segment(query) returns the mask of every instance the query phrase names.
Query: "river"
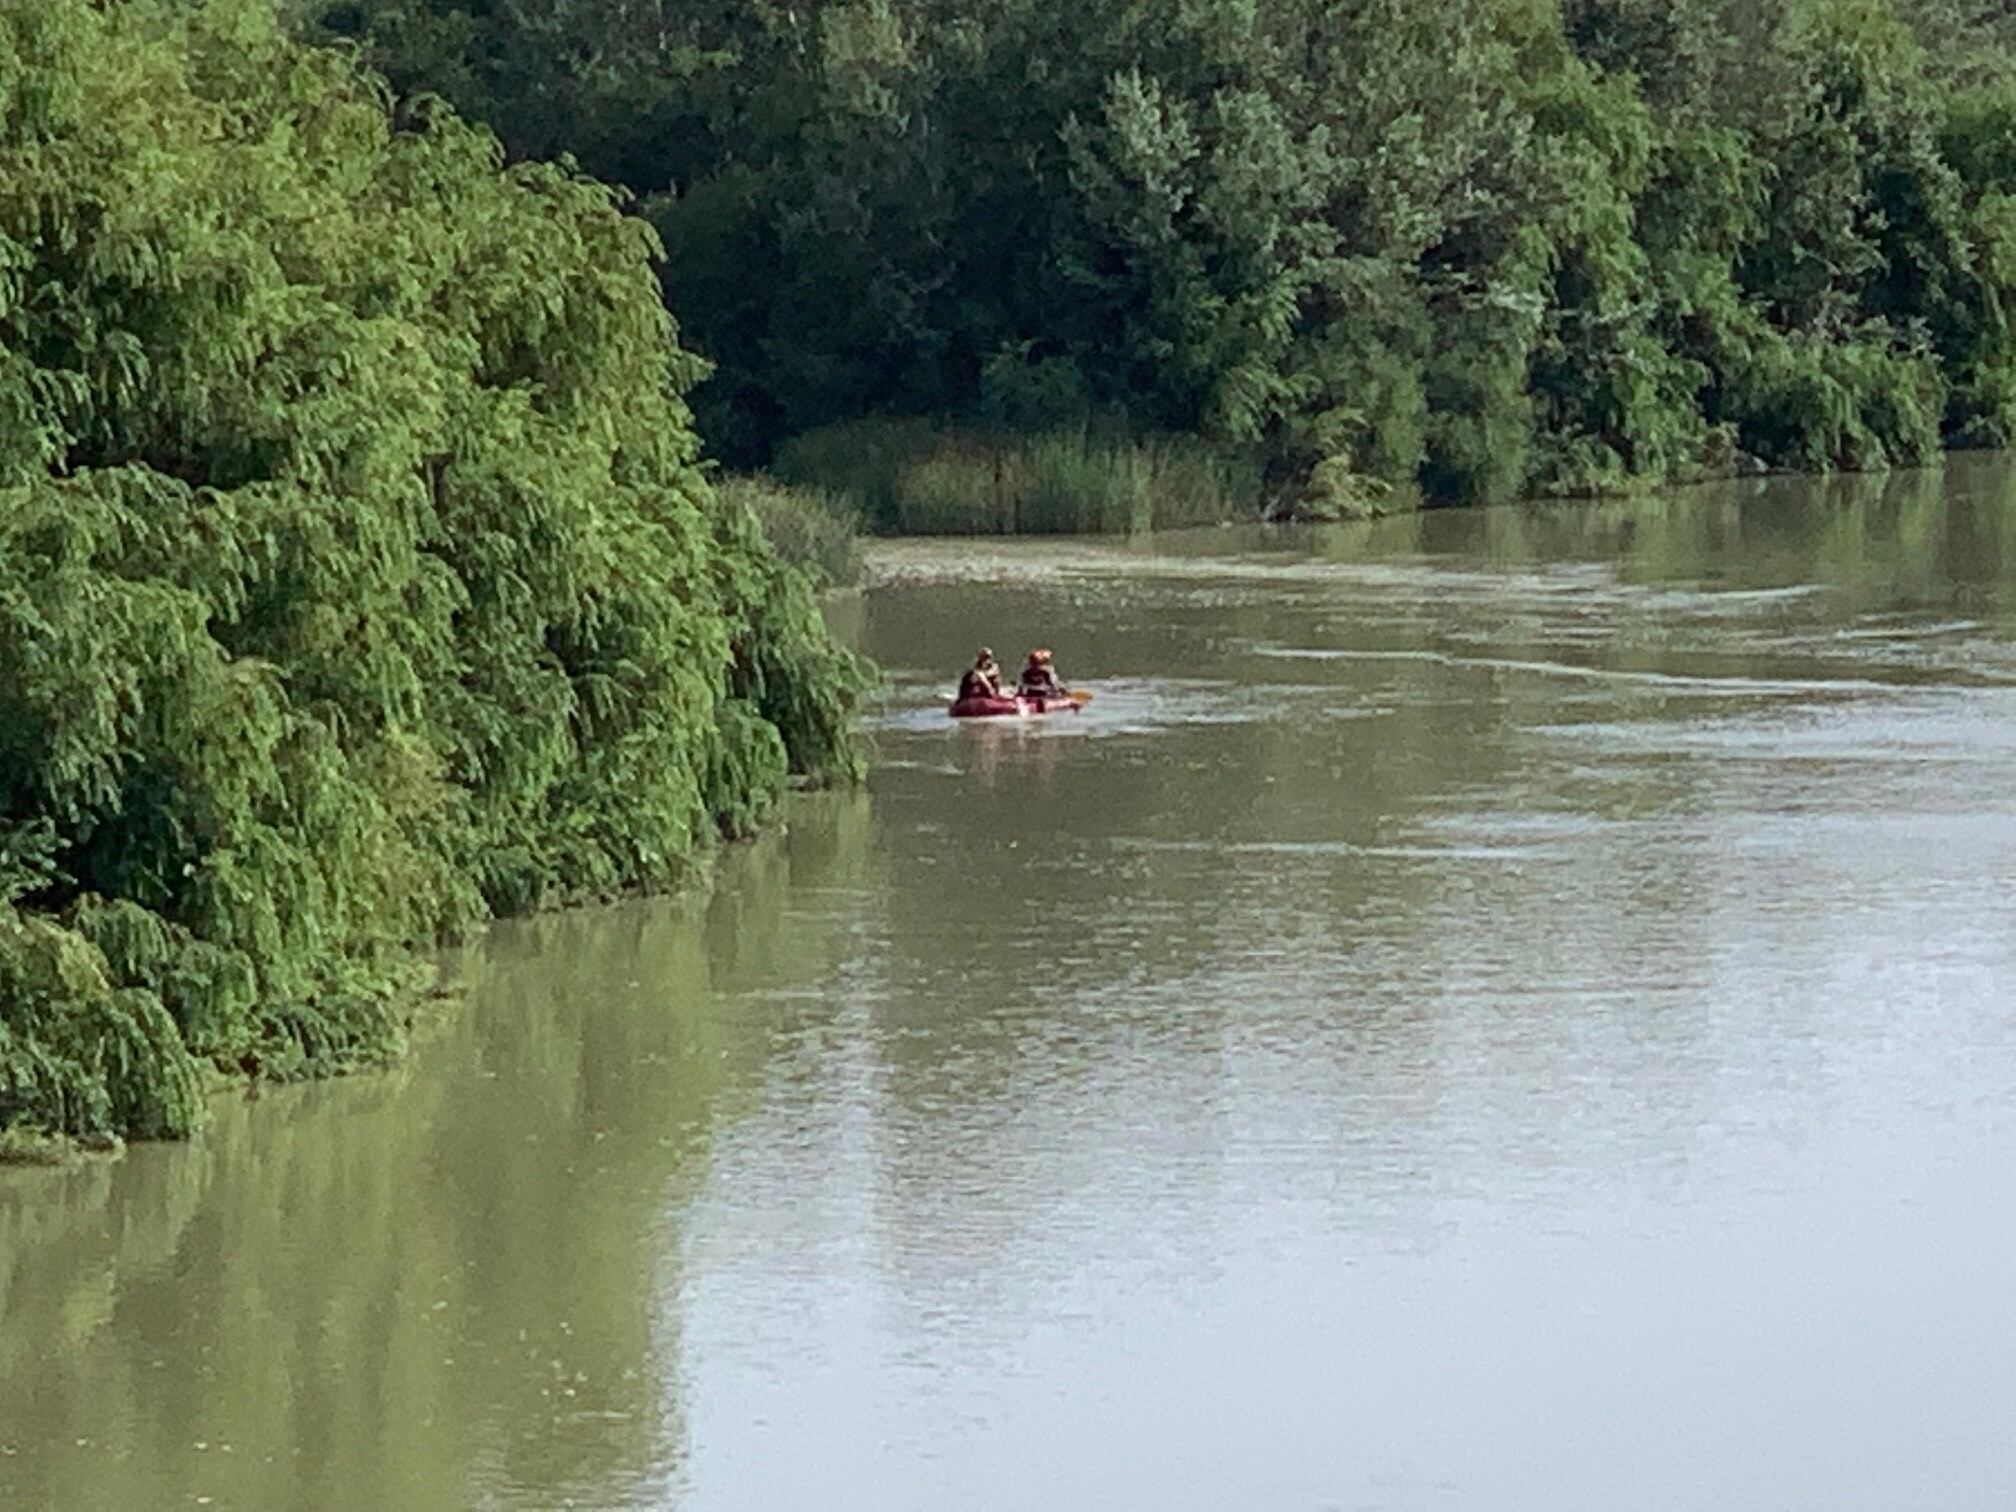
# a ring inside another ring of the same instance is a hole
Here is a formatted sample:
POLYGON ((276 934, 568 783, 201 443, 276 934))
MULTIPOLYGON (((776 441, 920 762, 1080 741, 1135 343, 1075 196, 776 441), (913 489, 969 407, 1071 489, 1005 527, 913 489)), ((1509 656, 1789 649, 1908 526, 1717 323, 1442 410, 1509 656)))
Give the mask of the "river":
POLYGON ((1955 461, 1943 476, 1727 486, 1626 503, 1439 513, 1363 526, 1106 543, 894 544, 877 553, 878 586, 835 612, 891 673, 866 793, 794 801, 788 831, 728 855, 708 896, 591 910, 503 927, 450 964, 468 996, 397 1073, 222 1101, 202 1138, 68 1171, 0 1174, 0 1505, 10 1509, 675 1507, 697 1509, 1902 1509, 2016 1505, 2016 474, 1998 461, 1955 461), (1096 695, 1085 714, 1016 728, 955 726, 936 697, 980 639, 1010 659, 1039 639, 1096 695))

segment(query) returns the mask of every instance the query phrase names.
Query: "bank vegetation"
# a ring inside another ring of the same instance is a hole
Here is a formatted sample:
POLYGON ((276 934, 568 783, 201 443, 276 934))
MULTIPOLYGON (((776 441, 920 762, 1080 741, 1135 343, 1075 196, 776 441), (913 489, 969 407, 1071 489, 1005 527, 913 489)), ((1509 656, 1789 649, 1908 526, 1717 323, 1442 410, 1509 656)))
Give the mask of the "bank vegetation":
POLYGON ((750 511, 708 487, 684 396, 701 369, 677 344, 654 269, 657 236, 606 188, 561 165, 506 162, 496 139, 437 100, 399 103, 351 54, 290 39, 267 0, 0 0, 0 1150, 20 1154, 42 1137, 177 1136, 194 1128, 217 1076, 288 1079, 374 1064, 398 1053, 431 946, 491 916, 680 882, 714 839, 757 824, 793 772, 817 781, 855 771, 847 721, 861 669, 824 634, 807 576, 777 562, 750 511))
POLYGON ((809 481, 850 489, 871 525, 892 529, 1112 528, 1158 518, 1132 473, 1157 465, 1072 441, 1079 436, 1191 437, 1239 470, 1222 511, 1351 512, 1411 503, 1603 492, 1748 468, 1863 469, 1922 462, 1949 446, 2003 446, 2016 426, 2016 95, 2008 8, 1969 0, 1155 0, 1072 7, 1045 0, 722 0, 296 0, 296 20, 314 36, 360 49, 408 93, 436 92, 499 129, 515 157, 567 155, 630 191, 669 247, 664 293, 716 375, 695 394, 703 432, 732 464, 804 469, 809 481), (1086 465, 1100 473, 1059 514, 1049 482, 1086 465), (891 465, 864 479, 858 454, 879 449, 891 465))

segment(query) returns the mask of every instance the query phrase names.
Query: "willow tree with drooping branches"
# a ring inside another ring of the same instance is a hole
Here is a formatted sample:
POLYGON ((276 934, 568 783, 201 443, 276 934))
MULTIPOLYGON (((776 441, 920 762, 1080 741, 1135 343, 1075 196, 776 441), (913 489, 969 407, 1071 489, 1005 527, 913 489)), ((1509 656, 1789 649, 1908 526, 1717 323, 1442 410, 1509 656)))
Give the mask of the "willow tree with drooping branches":
POLYGON ((341 1070, 396 1055, 426 946, 490 916, 681 881, 714 835, 755 825, 793 772, 821 780, 856 771, 847 724, 861 669, 825 636, 807 580, 771 557, 747 508, 720 503, 704 481, 684 392, 698 376, 661 302, 654 236, 601 186, 561 166, 505 164, 495 139, 431 100, 400 106, 350 58, 284 37, 268 0, 0 0, 0 1130, 175 1137, 193 1128, 210 1067, 286 1078, 341 1070))

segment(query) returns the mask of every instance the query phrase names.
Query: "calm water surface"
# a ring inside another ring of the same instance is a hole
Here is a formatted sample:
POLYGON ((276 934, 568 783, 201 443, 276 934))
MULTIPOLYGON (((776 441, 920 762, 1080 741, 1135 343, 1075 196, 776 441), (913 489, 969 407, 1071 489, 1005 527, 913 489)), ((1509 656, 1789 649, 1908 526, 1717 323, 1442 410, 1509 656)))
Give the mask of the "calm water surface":
POLYGON ((1446 514, 1326 532, 1006 546, 888 548, 877 587, 841 613, 892 675, 869 792, 795 807, 789 833, 733 855, 710 898, 581 913, 504 929, 456 964, 471 1001, 396 1075, 221 1104, 204 1139, 78 1172, 0 1177, 0 1507, 27 1508, 1321 1509, 1896 1509, 2016 1506, 2016 476, 1958 463, 1942 478, 1710 491, 1621 506, 1446 514), (1098 695, 1084 717, 1019 728, 953 726, 935 697, 977 640, 1012 655, 1039 638, 1098 695))

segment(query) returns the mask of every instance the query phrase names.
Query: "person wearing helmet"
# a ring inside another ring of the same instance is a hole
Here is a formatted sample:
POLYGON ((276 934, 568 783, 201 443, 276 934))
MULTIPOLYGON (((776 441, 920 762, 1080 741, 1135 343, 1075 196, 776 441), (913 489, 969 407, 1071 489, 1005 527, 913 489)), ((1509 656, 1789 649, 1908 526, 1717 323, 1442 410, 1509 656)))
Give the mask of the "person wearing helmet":
POLYGON ((1001 671, 990 648, 982 647, 978 652, 974 664, 962 677, 958 693, 958 701, 963 702, 971 700, 1001 698, 1001 671))
POLYGON ((1066 696, 1067 690, 1055 669, 1052 653, 1047 649, 1038 649, 1031 652, 1020 677, 1017 691, 1019 696, 1029 698, 1060 698, 1066 696))

